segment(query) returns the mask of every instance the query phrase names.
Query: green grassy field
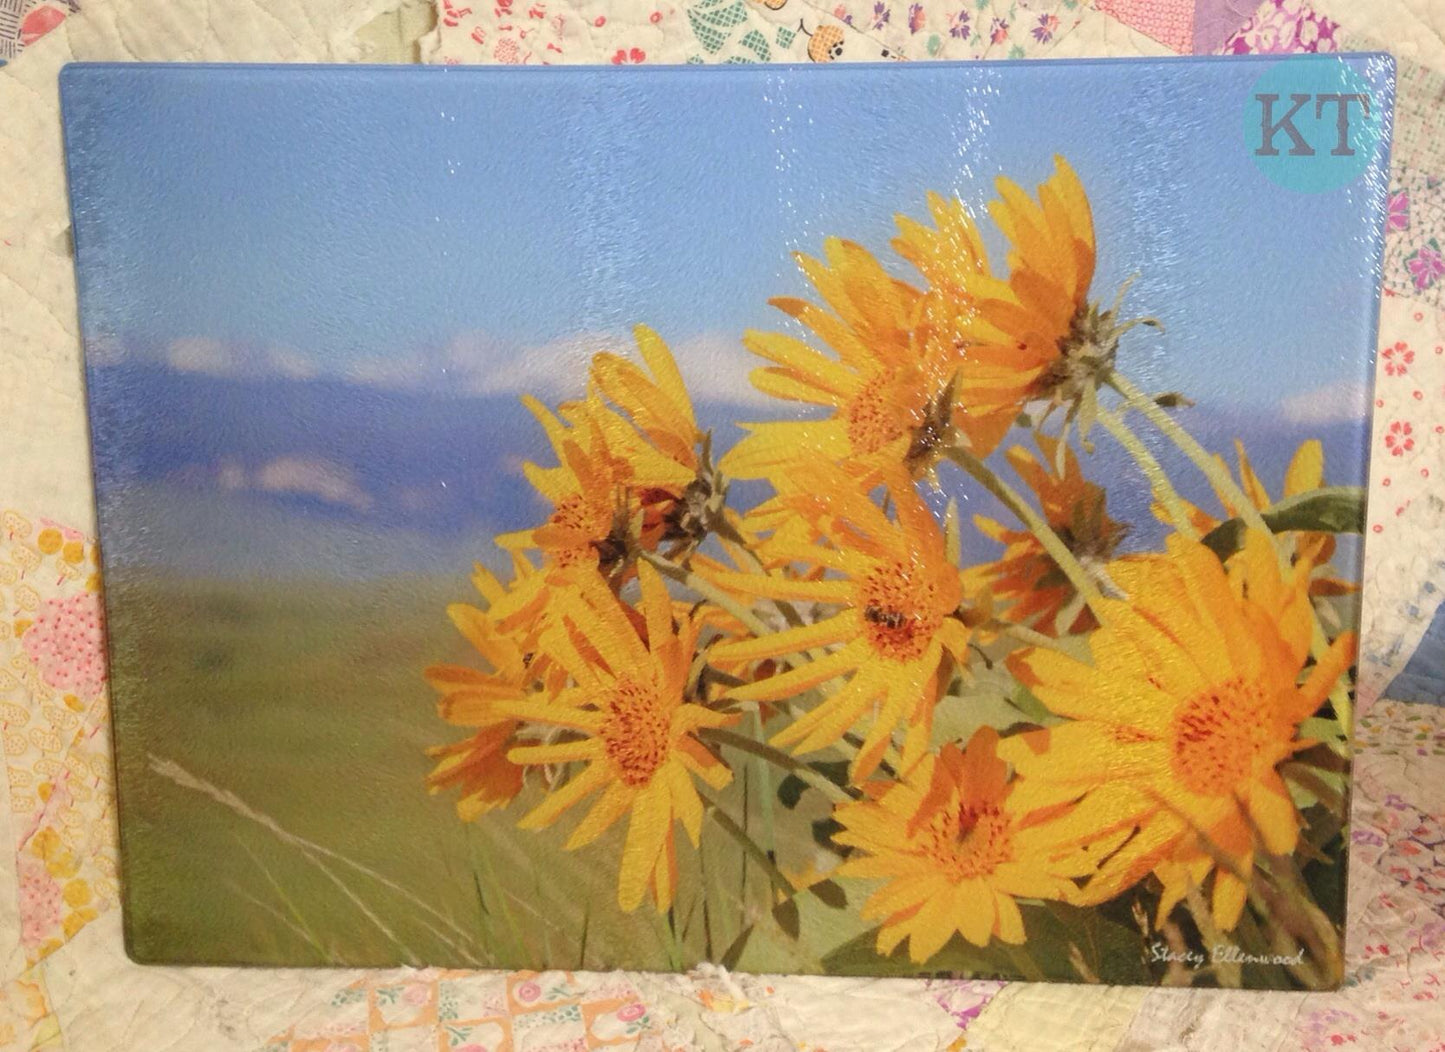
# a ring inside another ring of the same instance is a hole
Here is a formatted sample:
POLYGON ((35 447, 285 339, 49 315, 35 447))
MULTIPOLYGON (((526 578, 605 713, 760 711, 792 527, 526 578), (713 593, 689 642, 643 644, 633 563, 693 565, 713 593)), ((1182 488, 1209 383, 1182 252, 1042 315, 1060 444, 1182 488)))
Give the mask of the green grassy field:
MULTIPOLYGON (((560 850, 573 818, 538 833, 512 828, 540 791, 531 787, 510 809, 467 825, 457 820, 450 797, 427 795, 428 747, 466 734, 441 722, 420 671, 431 662, 472 660, 444 614, 445 603, 469 597, 467 579, 394 578, 358 584, 177 581, 112 571, 114 674, 128 944, 135 958, 152 962, 379 965, 400 962, 460 965, 671 968, 726 956, 752 970, 821 971, 823 954, 863 932, 855 910, 834 909, 810 893, 779 910, 764 867, 709 821, 700 858, 678 831, 682 889, 670 918, 647 905, 628 915, 616 906, 615 876, 623 825, 576 854, 560 850)), ((811 824, 825 812, 809 793, 793 811, 779 808, 757 761, 731 756, 739 776, 718 803, 765 843, 770 827, 783 868, 802 869, 816 850, 811 824)))
MULTIPOLYGON (((875 933, 859 915, 872 884, 838 877, 795 894, 784 875, 837 861, 821 847, 829 830, 829 807, 819 791, 786 786, 761 758, 724 748, 735 777, 703 824, 702 848, 694 851, 678 827, 679 889, 672 912, 660 915, 648 902, 629 915, 616 906, 616 879, 625 819, 592 845, 571 853, 561 848, 582 809, 543 831, 518 831, 513 823, 540 799, 542 786, 530 785, 508 809, 462 824, 449 797, 426 793, 427 747, 466 736, 440 720, 421 671, 430 663, 476 661, 445 616, 446 603, 470 598, 467 578, 387 578, 366 583, 186 581, 111 571, 107 579, 112 604, 113 678, 128 947, 135 958, 152 963, 379 966, 399 963, 486 967, 679 969, 710 959, 747 971, 892 975, 939 973, 1118 982, 1160 982, 1162 966, 1145 960, 1134 892, 1095 909, 1052 904, 1028 910, 1028 957, 997 942, 978 950, 957 936, 922 970, 901 949, 885 960, 874 952, 875 933)), ((935 715, 935 737, 966 740, 981 721, 1001 726, 1026 717, 980 674, 967 699, 945 701, 935 715)), ((1317 836, 1324 854, 1304 870, 1316 901, 1341 914, 1343 837, 1336 822, 1317 836)), ((1250 985, 1291 986, 1284 968, 1252 970, 1250 985)), ((1241 945, 1261 949, 1264 937, 1241 928, 1241 945)))

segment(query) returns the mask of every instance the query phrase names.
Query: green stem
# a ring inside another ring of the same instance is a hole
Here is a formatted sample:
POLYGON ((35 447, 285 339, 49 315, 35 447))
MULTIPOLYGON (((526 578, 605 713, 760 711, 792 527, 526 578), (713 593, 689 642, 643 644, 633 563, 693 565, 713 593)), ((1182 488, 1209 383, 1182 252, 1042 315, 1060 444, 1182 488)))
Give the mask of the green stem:
POLYGON ((722 728, 706 728, 697 732, 699 737, 746 752, 796 776, 810 786, 817 789, 836 803, 850 803, 855 799, 850 793, 813 769, 810 765, 774 747, 733 731, 722 728))
POLYGON ((1045 982, 1045 977, 1035 961, 1029 956, 1024 947, 1008 943, 1004 943, 1005 952, 1014 968, 1029 982, 1045 982))
POLYGON ((1021 642, 1030 646, 1067 653, 1066 649, 1060 645, 1058 640, 1025 626, 1004 621, 996 620, 986 627, 1011 636, 1021 642))
MULTIPOLYGON (((739 549, 756 572, 761 575, 767 576, 771 575, 769 570, 741 533, 734 531, 729 541, 739 549)), ((784 600, 771 600, 779 612, 791 625, 800 626, 805 622, 791 602, 784 600)))
POLYGON ((1128 405, 1143 414, 1157 429, 1174 443, 1205 476, 1222 497, 1235 505, 1235 512, 1250 528, 1262 531, 1267 534, 1271 532, 1259 511, 1227 470, 1200 445, 1197 440, 1171 417, 1153 400, 1115 369, 1110 369, 1104 376, 1105 382, 1123 397, 1128 405))
MULTIPOLYGON (((1251 529, 1258 530, 1271 537, 1273 533, 1262 515, 1228 471, 1156 403, 1116 370, 1112 369, 1103 377, 1131 406, 1143 414, 1191 460, 1225 500, 1234 504, 1236 514, 1251 529)), ((1331 691, 1330 698, 1341 718, 1341 725, 1348 731, 1352 707, 1345 688, 1337 684, 1331 691)), ((1313 625, 1310 652, 1318 662, 1328 650, 1328 643, 1321 625, 1312 610, 1313 625)), ((1282 567, 1288 568, 1284 558, 1280 556, 1282 567)))
POLYGON ((1099 619, 1103 621, 1098 605, 1102 597, 1092 580, 1073 554, 1044 519, 1027 504, 1021 496, 969 451, 957 446, 949 446, 946 451, 948 458, 970 475, 1006 506, 1027 526, 1099 619))
MULTIPOLYGON (((754 775, 758 788, 758 805, 761 812, 763 847, 770 858, 774 857, 776 846, 775 834, 773 785, 768 760, 753 753, 754 775)), ((763 719, 760 711, 755 710, 751 715, 751 728, 760 740, 763 735, 763 719)))
MULTIPOLYGON (((742 535, 734 530, 735 538, 729 538, 741 551, 758 574, 764 576, 774 576, 768 568, 742 535)), ((784 620, 791 626, 800 627, 807 623, 792 602, 773 598, 772 603, 784 620)), ((826 652, 818 648, 813 648, 805 651, 810 659, 816 661, 826 656, 826 652)))
POLYGON ((747 856, 762 869, 772 885, 785 896, 793 895, 793 887, 777 866, 736 821, 713 800, 704 797, 708 812, 718 826, 734 838, 747 856))
POLYGON ((752 610, 738 602, 694 572, 652 552, 643 552, 640 556, 665 576, 680 583, 735 617, 757 637, 761 637, 772 634, 775 630, 762 621, 752 610))
POLYGON ((1155 495, 1165 507, 1178 532, 1192 540, 1197 540, 1198 536, 1184 504, 1155 457, 1117 414, 1101 410, 1097 415, 1097 421, 1133 458, 1139 466, 1155 495))

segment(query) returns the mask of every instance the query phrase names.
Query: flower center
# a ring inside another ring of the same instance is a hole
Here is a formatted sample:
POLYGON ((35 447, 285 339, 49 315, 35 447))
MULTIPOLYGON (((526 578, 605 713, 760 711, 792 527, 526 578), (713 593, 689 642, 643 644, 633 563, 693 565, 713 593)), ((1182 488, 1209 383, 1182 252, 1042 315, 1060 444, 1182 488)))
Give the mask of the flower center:
POLYGON ((858 589, 858 605, 862 612, 866 637, 879 656, 901 662, 914 660, 924 653, 947 613, 940 608, 938 585, 916 567, 900 562, 878 565, 862 579, 858 589))
POLYGON ((1089 385, 1094 384, 1112 367, 1118 348, 1120 334, 1111 311, 1101 311, 1096 303, 1079 309, 1070 323, 1069 332, 1058 340, 1058 356, 1038 380, 1039 394, 1061 404, 1078 399, 1089 385))
POLYGON ((1252 773, 1256 759, 1268 740, 1268 730, 1260 720, 1264 709, 1257 692, 1242 680, 1234 679, 1197 694, 1178 709, 1173 722, 1172 760, 1174 769, 1186 789, 1199 795, 1210 796, 1232 795, 1242 789, 1252 773))
POLYGON ((887 374, 880 374, 867 382, 846 408, 846 423, 849 440, 856 454, 872 454, 900 437, 905 431, 900 418, 901 407, 897 405, 893 397, 891 377, 887 374))
POLYGON ((603 705, 605 716, 599 733, 608 757, 622 782, 631 788, 646 785, 669 756, 671 748, 671 718, 654 684, 623 675, 617 680, 603 705))
POLYGON ((565 498, 557 504, 548 520, 549 524, 581 533, 587 540, 557 545, 548 549, 559 567, 570 567, 592 557, 604 576, 608 576, 628 558, 628 518, 615 509, 597 500, 574 494, 565 498))
POLYGON ((997 804, 960 804, 956 809, 940 811, 929 824, 925 853, 934 860, 953 882, 987 876, 1013 857, 1010 819, 997 804))
MULTIPOLYGON (((580 533, 589 538, 605 538, 609 532, 611 524, 611 516, 598 502, 589 500, 578 493, 565 498, 557 504, 548 521, 552 525, 580 533)), ((569 544, 557 548, 553 554, 559 566, 571 566, 582 560, 593 549, 590 541, 586 543, 569 544)))

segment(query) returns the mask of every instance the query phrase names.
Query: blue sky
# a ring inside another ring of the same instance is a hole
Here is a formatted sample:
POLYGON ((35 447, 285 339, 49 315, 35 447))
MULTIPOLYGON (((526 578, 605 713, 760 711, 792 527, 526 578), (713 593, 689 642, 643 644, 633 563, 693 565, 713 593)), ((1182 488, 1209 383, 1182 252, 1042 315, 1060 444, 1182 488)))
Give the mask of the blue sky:
POLYGON ((1125 367, 1148 385, 1182 389, 1204 401, 1266 407, 1302 390, 1366 380, 1361 351, 1372 343, 1366 227, 1369 182, 1318 196, 1279 189, 1256 170, 1241 140, 1241 108, 1266 63, 1173 61, 1168 75, 1131 63, 996 63, 970 67, 513 71, 99 67, 71 72, 66 83, 86 335, 147 355, 180 341, 213 341, 229 355, 276 351, 308 370, 345 373, 361 363, 436 361, 445 346, 505 370, 519 351, 650 323, 671 341, 726 354, 744 328, 781 324, 767 297, 810 291, 788 257, 837 233, 886 253, 896 211, 922 215, 926 189, 955 192, 981 212, 1001 171, 1033 188, 1061 152, 1076 167, 1093 202, 1101 252, 1095 292, 1104 299, 1137 270, 1128 311, 1161 317, 1167 333, 1136 332, 1126 343, 1125 367))

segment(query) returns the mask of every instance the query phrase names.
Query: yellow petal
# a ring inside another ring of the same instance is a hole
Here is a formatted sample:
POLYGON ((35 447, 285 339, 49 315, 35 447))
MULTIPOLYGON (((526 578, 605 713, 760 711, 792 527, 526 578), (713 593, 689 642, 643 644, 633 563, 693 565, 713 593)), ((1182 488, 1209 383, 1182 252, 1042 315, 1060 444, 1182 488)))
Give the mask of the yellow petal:
POLYGON ((519 829, 537 829, 546 827, 556 820, 562 813, 606 782, 608 777, 602 764, 589 765, 562 786, 554 790, 535 808, 520 819, 517 824, 519 829))
POLYGON ((1024 923, 1020 910, 1012 897, 1002 891, 994 891, 994 903, 997 915, 997 934, 1001 941, 1014 945, 1022 945, 1025 941, 1025 932, 1024 923))
POLYGON ((831 645, 856 635, 860 628, 858 615, 852 610, 846 610, 836 616, 820 620, 812 624, 795 627, 746 640, 720 644, 713 649, 713 656, 720 661, 750 661, 788 654, 801 653, 814 648, 831 645))
POLYGON ((672 354, 666 344, 656 332, 647 326, 638 324, 634 329, 634 336, 641 355, 661 388, 667 395, 676 410, 683 415, 695 430, 696 422, 684 380, 672 354))
POLYGON ((1323 447, 1319 440, 1313 439, 1301 444, 1291 461, 1285 476, 1283 496, 1292 497, 1318 488, 1323 484, 1324 461, 1323 447))
POLYGON ((595 733, 601 727, 604 716, 600 713, 568 705, 528 700, 498 701, 496 707, 498 712, 516 719, 595 733))
POLYGON ((1259 830, 1266 848, 1275 855, 1287 855, 1293 852, 1298 841, 1299 817, 1287 789, 1282 780, 1274 770, 1270 770, 1250 788, 1248 804, 1250 816, 1259 830))
POLYGON ((685 767, 680 762, 669 762, 660 773, 667 785, 673 810, 695 848, 699 844, 704 811, 702 802, 688 775, 685 767))
POLYGON ((579 848, 593 842, 626 812, 636 792, 620 782, 614 781, 593 804, 581 823, 573 831, 565 845, 568 850, 579 848))
POLYGON ((640 904, 646 892, 657 859, 667 838, 670 821, 669 797, 666 787, 655 782, 637 794, 634 800, 619 872, 618 902, 621 909, 630 912, 640 904))
POLYGON ((1212 911, 1215 923, 1222 931, 1231 931, 1239 922, 1247 897, 1248 889, 1246 884, 1231 873, 1223 870, 1216 870, 1212 900, 1212 911))
MULTIPOLYGON (((909 949, 910 959, 916 964, 923 964, 937 954, 946 944, 953 933, 957 920, 950 907, 954 905, 954 889, 950 888, 931 897, 923 903, 911 925, 909 949)), ((992 919, 990 915, 989 920, 991 927, 992 919)))
POLYGON ((525 765, 558 764, 595 759, 603 755, 604 747, 597 739, 588 738, 583 740, 551 744, 516 746, 508 751, 507 757, 512 763, 525 765))
POLYGON ((1314 713, 1339 680, 1356 661, 1357 637, 1354 632, 1345 632, 1336 638, 1325 655, 1311 670, 1305 684, 1298 689, 1296 696, 1283 715, 1293 722, 1299 722, 1314 713))
POLYGON ((954 919, 958 929, 969 942, 980 947, 985 946, 991 938, 997 917, 995 898, 990 888, 983 881, 973 880, 960 885, 955 896, 954 904, 956 908, 954 919))
POLYGON ((858 639, 846 646, 818 660, 809 661, 794 669, 730 690, 729 697, 741 701, 773 701, 791 697, 811 689, 862 664, 867 658, 866 644, 858 639))

